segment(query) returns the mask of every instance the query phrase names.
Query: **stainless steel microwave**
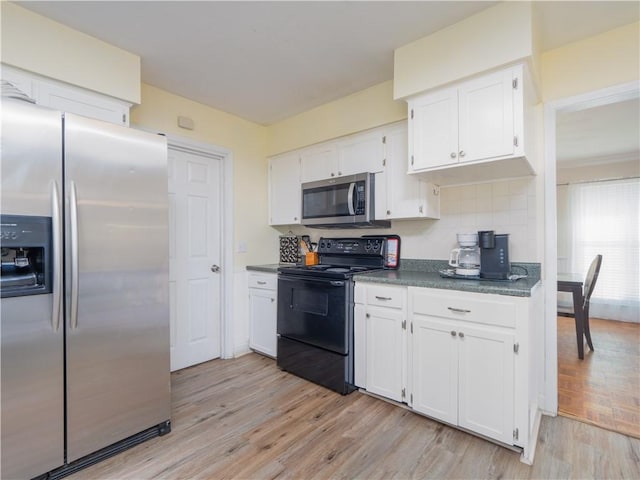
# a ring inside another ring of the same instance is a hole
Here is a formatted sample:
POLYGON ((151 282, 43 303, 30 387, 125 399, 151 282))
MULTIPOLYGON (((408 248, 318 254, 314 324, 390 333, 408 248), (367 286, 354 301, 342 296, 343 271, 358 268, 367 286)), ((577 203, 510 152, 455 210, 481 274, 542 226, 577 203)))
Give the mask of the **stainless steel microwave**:
POLYGON ((309 227, 324 228, 359 228, 368 227, 389 228, 391 225, 389 221, 375 219, 375 175, 371 173, 362 173, 302 184, 302 224, 309 227))

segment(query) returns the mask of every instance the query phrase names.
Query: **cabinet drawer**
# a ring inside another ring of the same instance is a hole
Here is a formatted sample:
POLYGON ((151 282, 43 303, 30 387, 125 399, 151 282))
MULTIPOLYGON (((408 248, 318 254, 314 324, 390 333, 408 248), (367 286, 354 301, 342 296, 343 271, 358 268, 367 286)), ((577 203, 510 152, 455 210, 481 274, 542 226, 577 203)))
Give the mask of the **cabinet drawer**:
POLYGON ((256 288, 273 290, 277 290, 277 275, 273 274, 260 274, 250 273, 248 283, 249 288, 256 288))
POLYGON ((387 285, 383 286, 373 285, 368 285, 366 291, 366 297, 367 305, 398 309, 403 308, 403 298, 406 291, 406 287, 391 287, 387 285))
POLYGON ((411 290, 411 313, 472 322, 505 327, 515 327, 516 311, 516 304, 507 297, 503 298, 497 295, 457 292, 441 290, 436 291, 417 288, 411 290))

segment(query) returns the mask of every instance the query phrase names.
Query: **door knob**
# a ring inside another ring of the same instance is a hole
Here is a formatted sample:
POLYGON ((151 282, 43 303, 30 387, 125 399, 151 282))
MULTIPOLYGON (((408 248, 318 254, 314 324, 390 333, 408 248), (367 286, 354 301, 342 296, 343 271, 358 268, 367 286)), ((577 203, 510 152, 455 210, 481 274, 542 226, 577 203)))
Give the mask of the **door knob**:
POLYGON ((220 271, 220 267, 219 266, 214 264, 215 265, 211 265, 210 269, 212 273, 213 272, 216 273, 220 271))

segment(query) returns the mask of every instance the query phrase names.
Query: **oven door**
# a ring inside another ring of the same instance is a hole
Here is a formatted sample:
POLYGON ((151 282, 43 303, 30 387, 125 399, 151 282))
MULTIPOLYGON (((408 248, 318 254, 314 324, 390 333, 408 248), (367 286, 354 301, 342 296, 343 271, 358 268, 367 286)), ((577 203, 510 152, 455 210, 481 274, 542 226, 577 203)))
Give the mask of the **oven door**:
POLYGON ((349 354, 351 342, 351 330, 349 310, 353 308, 353 294, 350 279, 337 280, 323 279, 305 276, 291 276, 280 274, 278 281, 278 299, 277 332, 280 336, 308 344, 343 355, 349 354))

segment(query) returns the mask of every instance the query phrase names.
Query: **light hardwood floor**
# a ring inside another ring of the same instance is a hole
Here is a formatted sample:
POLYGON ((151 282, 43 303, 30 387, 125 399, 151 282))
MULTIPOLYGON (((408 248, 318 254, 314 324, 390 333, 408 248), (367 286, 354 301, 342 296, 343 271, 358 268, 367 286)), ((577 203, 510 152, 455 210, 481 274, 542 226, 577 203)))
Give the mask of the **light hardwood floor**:
POLYGON ((359 392, 342 396, 277 369, 275 361, 256 354, 249 354, 234 360, 215 360, 172 374, 172 433, 156 438, 73 475, 69 479, 323 479, 496 478, 550 479, 569 478, 640 478, 640 440, 635 439, 569 419, 544 417, 534 466, 523 465, 519 460, 519 454, 359 392))
POLYGON ((585 353, 584 360, 578 359, 574 318, 558 317, 558 397, 559 414, 571 417, 605 428, 640 438, 640 324, 611 321, 592 318, 590 322, 591 334, 595 350, 592 352, 585 343, 585 353))

